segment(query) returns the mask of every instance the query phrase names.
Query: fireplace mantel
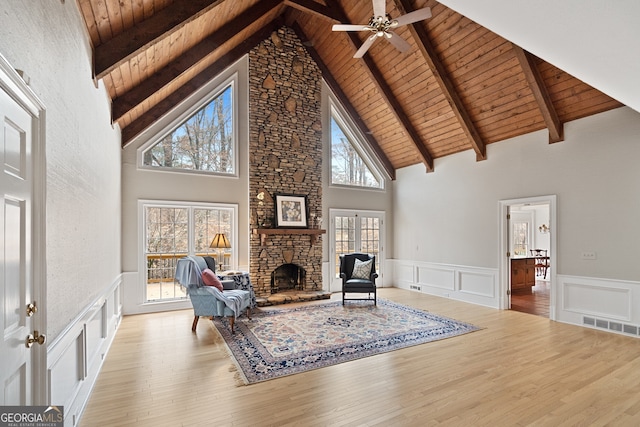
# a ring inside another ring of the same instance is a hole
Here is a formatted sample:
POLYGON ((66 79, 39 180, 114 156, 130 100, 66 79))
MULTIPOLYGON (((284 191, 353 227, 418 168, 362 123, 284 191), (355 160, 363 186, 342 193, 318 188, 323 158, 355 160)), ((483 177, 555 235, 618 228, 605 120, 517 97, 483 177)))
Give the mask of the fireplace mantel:
POLYGON ((310 245, 312 246, 315 244, 317 235, 326 234, 326 230, 320 229, 289 228, 259 228, 257 229, 253 229, 253 233, 260 235, 260 242, 261 246, 265 246, 267 239, 269 235, 310 235, 310 245))

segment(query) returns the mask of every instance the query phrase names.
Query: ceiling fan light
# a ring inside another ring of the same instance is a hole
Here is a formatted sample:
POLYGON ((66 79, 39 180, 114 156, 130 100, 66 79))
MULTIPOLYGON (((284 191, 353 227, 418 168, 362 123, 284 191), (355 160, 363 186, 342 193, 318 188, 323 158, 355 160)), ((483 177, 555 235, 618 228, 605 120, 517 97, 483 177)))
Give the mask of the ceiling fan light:
POLYGON ((387 39, 390 39, 392 36, 392 34, 388 32, 385 32, 384 34, 387 39))
POLYGON ((398 21, 394 19, 390 22, 389 26, 393 28, 398 26, 398 21))
POLYGON ((385 35, 385 32, 381 30, 378 30, 376 34, 377 37, 381 37, 385 35))

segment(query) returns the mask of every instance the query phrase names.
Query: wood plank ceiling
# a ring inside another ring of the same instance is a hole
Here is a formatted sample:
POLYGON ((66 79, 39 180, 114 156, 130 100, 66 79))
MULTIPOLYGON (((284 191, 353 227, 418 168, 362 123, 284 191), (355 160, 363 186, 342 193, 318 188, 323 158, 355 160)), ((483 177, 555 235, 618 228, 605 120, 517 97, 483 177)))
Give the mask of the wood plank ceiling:
POLYGON ((367 23, 372 15, 372 0, 196 0, 182 1, 160 0, 77 0, 94 50, 94 78, 102 79, 112 101, 112 118, 121 128, 123 146, 174 106, 283 25, 294 29, 322 70, 324 78, 344 104, 375 150, 390 177, 394 178, 396 169, 420 163, 429 171, 434 170, 434 159, 467 150, 474 150, 477 160, 486 159, 486 144, 547 128, 550 143, 563 141, 563 123, 619 107, 620 103, 459 14, 433 0, 386 0, 387 13, 393 18, 423 7, 431 7, 433 18, 396 29, 396 33, 408 41, 412 48, 403 54, 384 40, 377 40, 361 60, 352 57, 367 34, 330 31, 333 23, 367 23))

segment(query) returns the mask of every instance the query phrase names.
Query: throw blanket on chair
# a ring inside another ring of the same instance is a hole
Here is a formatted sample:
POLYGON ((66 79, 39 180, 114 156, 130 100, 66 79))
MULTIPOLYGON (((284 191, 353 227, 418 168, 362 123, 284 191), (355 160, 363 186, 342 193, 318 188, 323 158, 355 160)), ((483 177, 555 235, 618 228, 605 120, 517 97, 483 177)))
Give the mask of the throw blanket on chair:
POLYGON ((205 286, 203 289, 213 294, 218 300, 223 301, 228 308, 233 311, 235 319, 241 314, 242 308, 242 301, 246 292, 242 290, 226 290, 223 292, 212 286, 205 286))
POLYGON ((194 257, 189 256, 179 260, 178 259, 175 277, 182 287, 188 288, 189 286, 203 287, 202 274, 202 270, 194 257))

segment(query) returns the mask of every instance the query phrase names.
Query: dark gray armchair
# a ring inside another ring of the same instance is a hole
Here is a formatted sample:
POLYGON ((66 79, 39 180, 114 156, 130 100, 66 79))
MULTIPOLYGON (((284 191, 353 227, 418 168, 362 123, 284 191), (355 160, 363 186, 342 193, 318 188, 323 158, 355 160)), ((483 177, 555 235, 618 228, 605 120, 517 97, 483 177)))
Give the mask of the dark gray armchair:
POLYGON ((345 254, 340 256, 340 276, 342 279, 342 292, 343 306, 345 300, 373 300, 375 305, 377 305, 377 300, 375 279, 378 277, 375 267, 375 257, 368 254, 360 253, 354 253, 350 254, 345 254), (357 298, 347 298, 346 295, 352 293, 367 294, 367 297, 357 298))

